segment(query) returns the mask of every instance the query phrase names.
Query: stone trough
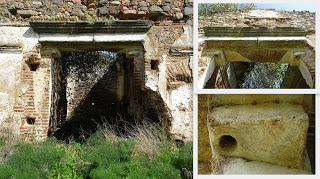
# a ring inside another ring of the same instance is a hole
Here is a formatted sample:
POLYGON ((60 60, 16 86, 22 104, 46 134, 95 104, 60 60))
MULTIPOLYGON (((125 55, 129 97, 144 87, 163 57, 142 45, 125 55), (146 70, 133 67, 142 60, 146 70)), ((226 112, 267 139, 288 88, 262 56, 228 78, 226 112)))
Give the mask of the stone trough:
POLYGON ((210 142, 213 152, 225 156, 239 157, 251 160, 265 162, 277 165, 300 169, 304 168, 304 153, 308 127, 309 123, 308 115, 304 111, 301 105, 285 103, 278 104, 276 103, 266 103, 262 104, 252 104, 216 107, 207 116, 210 142))

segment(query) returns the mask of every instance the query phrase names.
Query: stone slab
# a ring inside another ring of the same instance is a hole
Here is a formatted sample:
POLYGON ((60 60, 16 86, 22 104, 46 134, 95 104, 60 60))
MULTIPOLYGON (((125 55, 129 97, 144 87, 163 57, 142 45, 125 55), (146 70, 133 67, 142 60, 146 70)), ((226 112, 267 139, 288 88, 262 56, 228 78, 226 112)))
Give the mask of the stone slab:
POLYGON ((257 104, 241 105, 214 107, 207 116, 210 141, 213 152, 226 156, 242 157, 251 160, 266 162, 282 166, 297 168, 302 168, 304 163, 303 152, 304 152, 307 133, 309 123, 308 116, 304 111, 301 105, 282 103, 266 103, 262 104, 257 104))
POLYGON ((206 36, 222 37, 226 36, 235 37, 249 37, 270 36, 275 37, 282 36, 306 36, 307 32, 304 30, 300 28, 288 27, 265 28, 261 28, 243 27, 222 27, 216 26, 218 27, 204 27, 203 29, 206 36))
POLYGON ((81 22, 62 22, 38 21, 30 22, 30 25, 35 32, 41 34, 46 33, 57 34, 55 33, 67 34, 71 34, 94 33, 146 33, 152 25, 152 21, 144 20, 116 20, 118 21, 98 22, 93 22, 95 23, 85 21, 81 22))
POLYGON ((97 42, 140 42, 144 41, 145 35, 144 33, 139 33, 141 34, 111 34, 113 35, 107 34, 95 34, 94 37, 94 41, 97 42))
POLYGON ((287 94, 274 94, 272 95, 258 94, 238 95, 236 94, 222 94, 218 95, 209 95, 208 97, 208 101, 211 107, 212 106, 232 105, 251 104, 272 103, 284 103, 299 104, 303 104, 304 96, 303 94, 297 94, 293 95, 287 94))
POLYGON ((305 37, 210 37, 202 39, 207 42, 207 46, 209 49, 212 48, 241 48, 239 49, 247 48, 263 48, 274 49, 283 48, 287 49, 292 48, 302 48, 306 47, 307 43, 307 38, 305 37))
POLYGON ((308 156, 306 151, 305 154, 305 160, 304 169, 297 169, 274 165, 268 163, 255 161, 249 161, 241 158, 233 157, 229 157, 227 158, 228 162, 224 165, 222 167, 222 173, 225 175, 233 175, 237 174, 244 175, 248 175, 265 174, 263 175, 270 174, 274 175, 276 174, 281 175, 286 174, 286 175, 290 174, 297 175, 307 175, 312 174, 311 169, 309 157, 308 156))
POLYGON ((140 42, 144 41, 145 34, 77 34, 73 35, 65 34, 41 34, 39 40, 39 42, 140 42))

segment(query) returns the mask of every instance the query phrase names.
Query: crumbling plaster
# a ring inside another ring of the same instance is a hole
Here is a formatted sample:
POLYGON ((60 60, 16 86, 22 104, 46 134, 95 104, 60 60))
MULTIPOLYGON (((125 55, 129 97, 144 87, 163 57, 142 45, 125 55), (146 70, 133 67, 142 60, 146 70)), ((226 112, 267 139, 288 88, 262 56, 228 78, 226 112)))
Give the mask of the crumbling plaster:
MULTIPOLYGON (((169 87, 171 80, 167 76, 167 67, 182 60, 188 60, 182 63, 188 66, 182 67, 190 70, 186 75, 190 75, 188 78, 191 78, 191 62, 192 48, 189 41, 192 34, 188 29, 192 29, 190 25, 184 25, 184 23, 179 23, 171 26, 172 22, 168 21, 162 24, 153 26, 144 37, 144 39, 138 38, 144 40, 145 54, 145 87, 160 94, 172 116, 171 123, 170 132, 175 139, 185 141, 192 140, 192 86, 190 81, 183 81, 173 88, 169 87), (155 70, 149 66, 151 59, 159 61, 159 67, 155 70), (173 44, 177 44, 173 56, 170 51, 173 44), (160 36, 156 33, 167 33, 166 36, 160 36), (169 62, 164 59, 170 57, 169 62), (179 43, 175 43, 178 39, 179 43)), ((5 119, 15 114, 13 111, 15 101, 24 102, 19 98, 19 93, 23 93, 23 89, 28 87, 20 81, 20 72, 25 59, 34 49, 37 44, 48 40, 44 40, 38 41, 42 38, 37 34, 33 32, 32 28, 25 25, 9 25, 7 24, 0 27, 0 35, 1 39, 0 43, 2 50, 0 53, 0 83, 0 94, 1 99, 0 112, 1 122, 4 123, 5 119)), ((44 88, 46 84, 42 84, 42 79, 46 78, 45 71, 41 72, 41 67, 39 72, 34 73, 34 89, 36 94, 34 101, 35 105, 40 104, 42 100, 41 95, 45 93, 44 88)), ((16 130, 19 130, 21 117, 13 116, 17 119, 16 126, 16 130)), ((36 129, 34 131, 40 131, 36 129)))

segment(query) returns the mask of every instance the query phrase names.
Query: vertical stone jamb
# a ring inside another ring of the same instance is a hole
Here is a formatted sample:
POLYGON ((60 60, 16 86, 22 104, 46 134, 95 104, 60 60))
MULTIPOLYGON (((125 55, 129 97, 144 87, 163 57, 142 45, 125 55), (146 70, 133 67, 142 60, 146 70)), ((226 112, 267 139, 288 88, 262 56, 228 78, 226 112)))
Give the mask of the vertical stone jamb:
POLYGON ((132 76, 132 80, 129 80, 133 83, 129 86, 131 86, 130 93, 132 93, 133 94, 129 96, 134 96, 134 99, 130 99, 130 107, 133 113, 138 115, 135 117, 138 119, 142 119, 143 117, 143 100, 142 91, 144 91, 145 84, 145 80, 144 65, 145 65, 144 58, 144 52, 142 48, 129 48, 128 50, 127 48, 126 58, 127 56, 128 60, 132 60, 133 67, 132 76))
POLYGON ((55 48, 44 48, 41 50, 41 54, 43 63, 43 70, 45 70, 45 74, 46 76, 44 80, 44 84, 43 88, 45 89, 44 100, 44 102, 42 106, 42 116, 43 120, 42 123, 42 127, 47 129, 47 134, 50 134, 49 135, 54 131, 55 131, 60 122, 61 118, 59 118, 58 106, 59 104, 59 96, 60 88, 59 81, 61 76, 59 74, 62 72, 61 65, 59 65, 59 60, 56 58, 60 58, 61 54, 59 50, 55 48))

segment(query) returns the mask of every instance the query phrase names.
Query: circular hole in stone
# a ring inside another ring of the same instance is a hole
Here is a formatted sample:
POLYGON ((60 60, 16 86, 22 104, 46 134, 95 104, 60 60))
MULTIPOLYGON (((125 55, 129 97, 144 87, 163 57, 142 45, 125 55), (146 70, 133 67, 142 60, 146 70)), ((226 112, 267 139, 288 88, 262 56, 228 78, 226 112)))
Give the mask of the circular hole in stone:
POLYGON ((38 63, 28 63, 28 64, 30 71, 37 71, 38 67, 39 69, 40 64, 38 63))
POLYGON ((28 117, 27 116, 26 121, 29 125, 34 125, 35 123, 35 118, 33 117, 28 117))
POLYGON ((220 137, 219 146, 223 149, 228 150, 233 149, 235 148, 237 144, 237 140, 233 137, 230 135, 224 135, 220 137))

